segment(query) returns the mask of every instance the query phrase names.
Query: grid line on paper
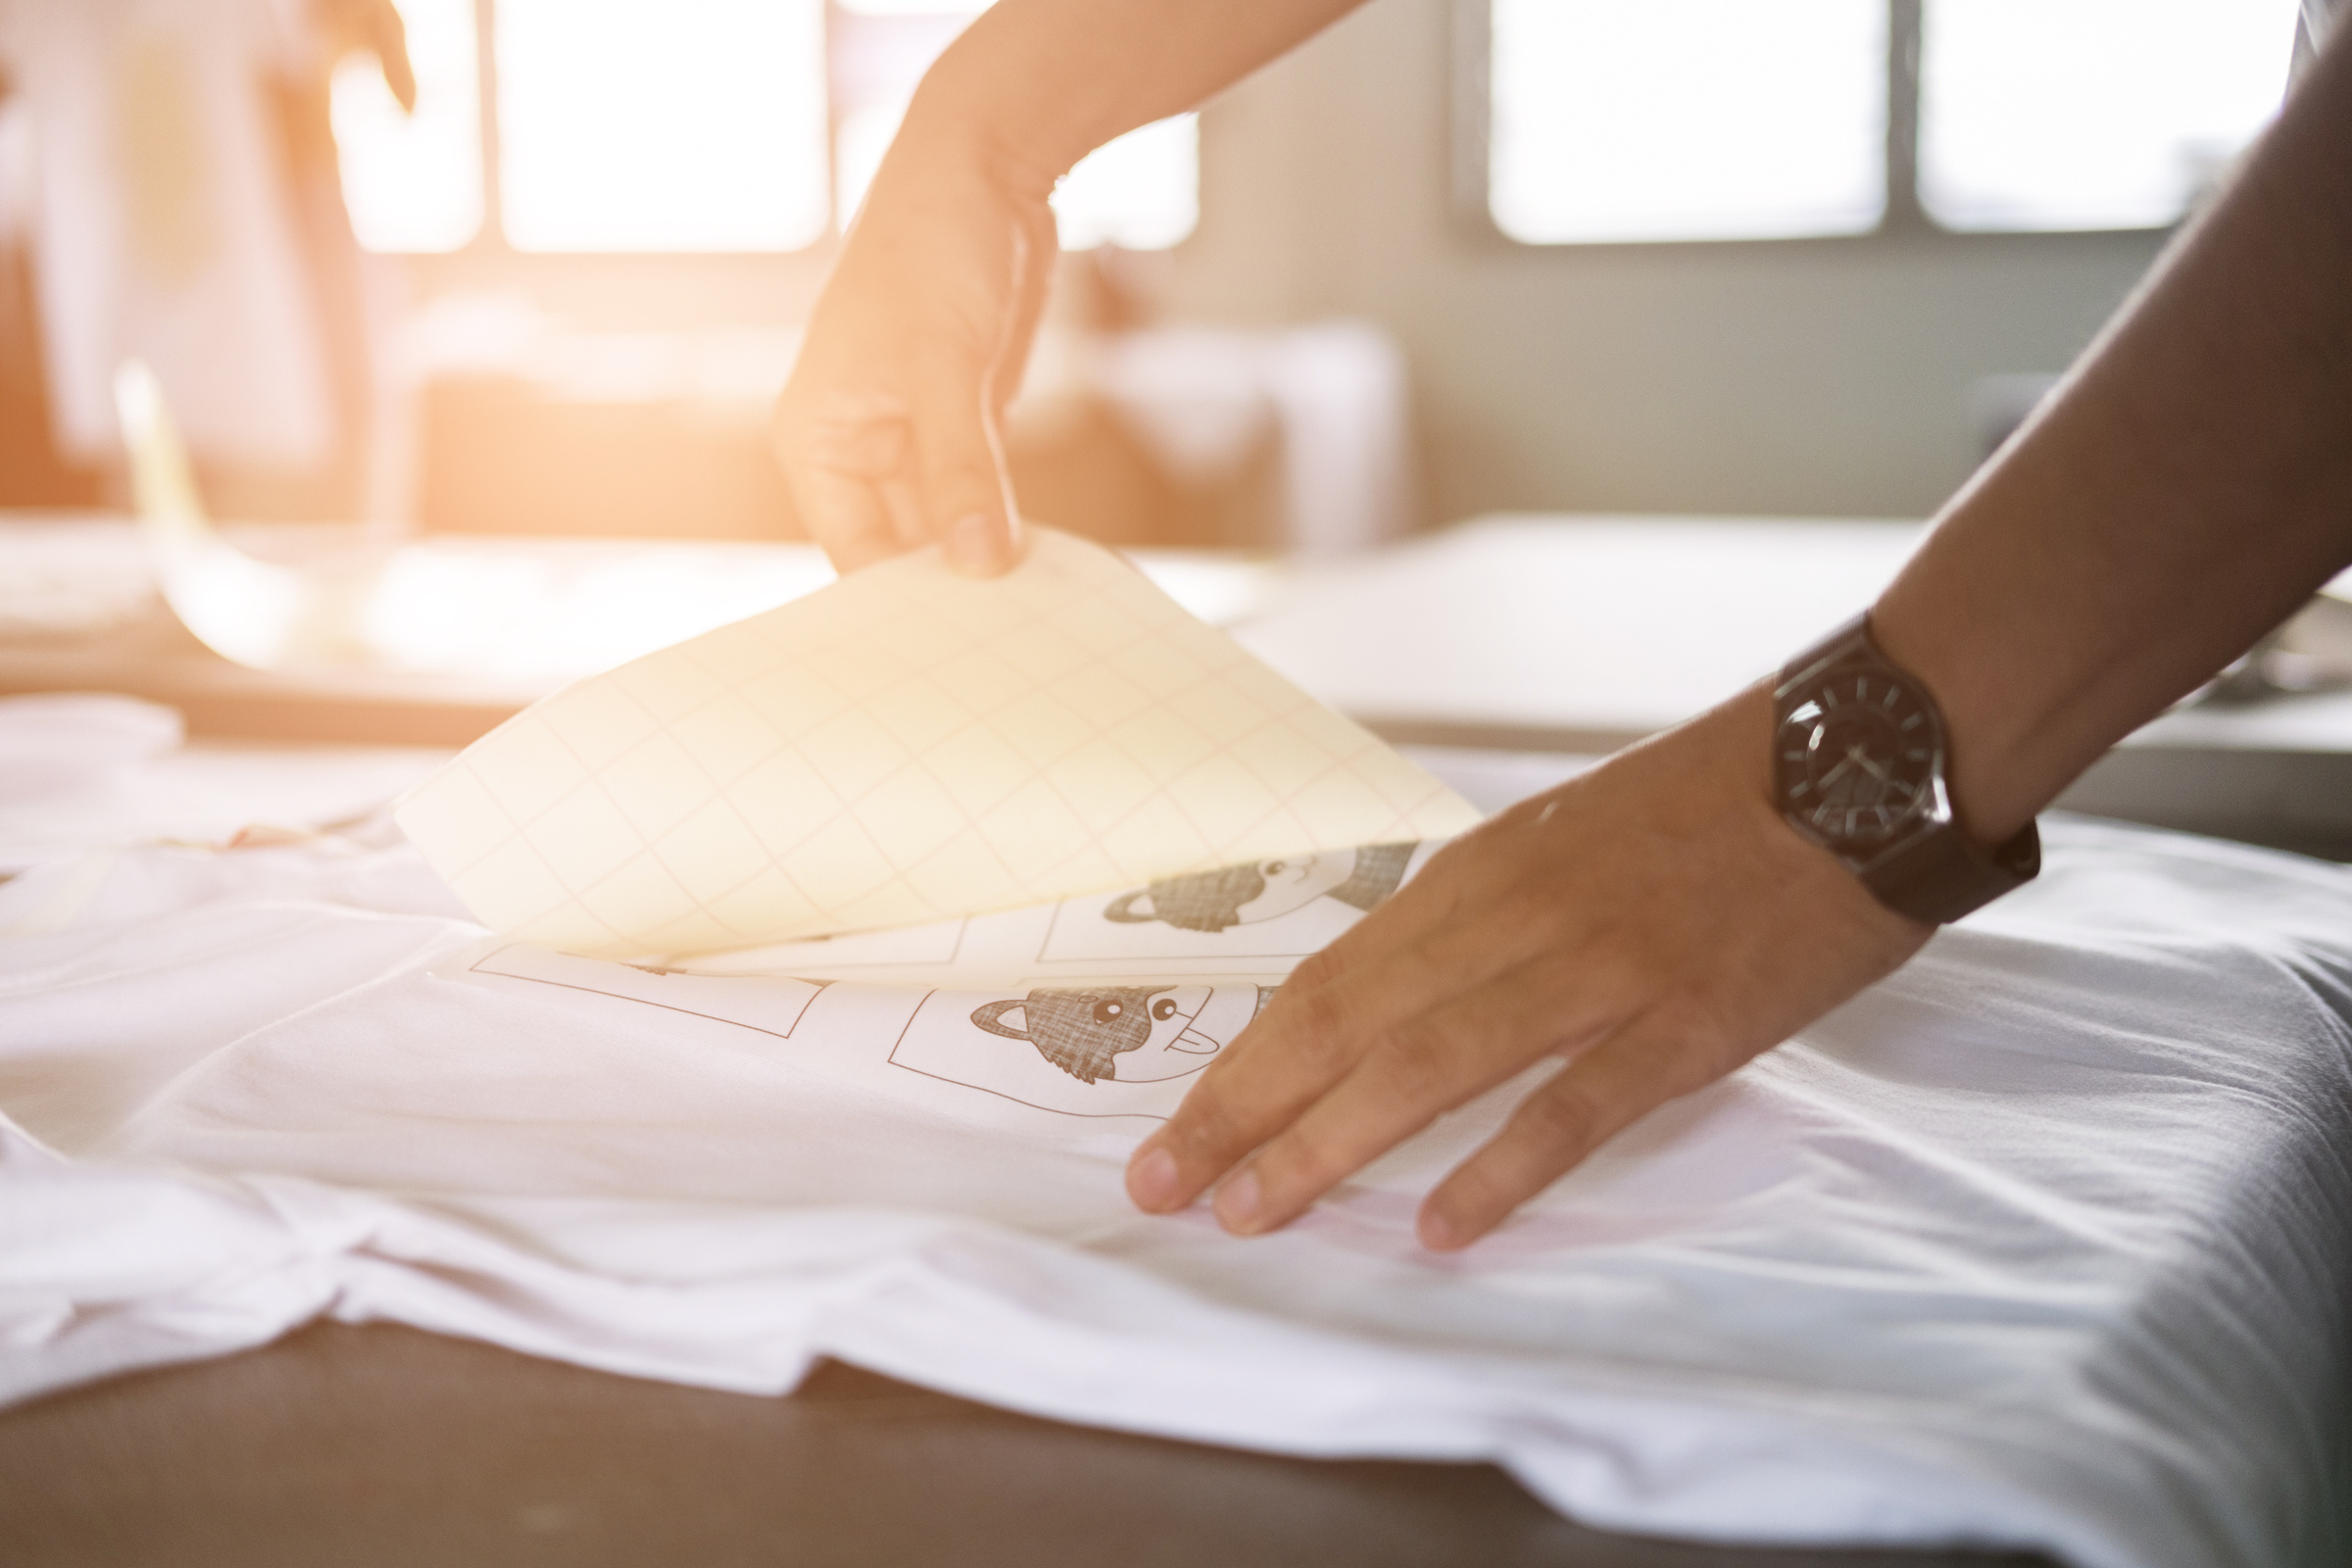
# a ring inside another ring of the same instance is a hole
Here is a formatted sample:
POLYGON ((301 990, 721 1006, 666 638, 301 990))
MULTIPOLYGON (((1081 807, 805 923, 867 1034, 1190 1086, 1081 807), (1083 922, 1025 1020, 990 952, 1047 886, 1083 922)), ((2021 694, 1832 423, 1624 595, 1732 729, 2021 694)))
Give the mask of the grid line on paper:
POLYGON ((704 951, 1014 906, 1261 857, 1453 833, 1477 819, 1451 793, 1177 608, 1131 567, 1098 548, 1038 529, 1029 563, 996 584, 971 584, 922 557, 882 564, 810 597, 583 681, 496 730, 403 803, 400 819, 468 904, 514 936, 609 956, 704 951), (494 886, 512 870, 527 888, 494 886))

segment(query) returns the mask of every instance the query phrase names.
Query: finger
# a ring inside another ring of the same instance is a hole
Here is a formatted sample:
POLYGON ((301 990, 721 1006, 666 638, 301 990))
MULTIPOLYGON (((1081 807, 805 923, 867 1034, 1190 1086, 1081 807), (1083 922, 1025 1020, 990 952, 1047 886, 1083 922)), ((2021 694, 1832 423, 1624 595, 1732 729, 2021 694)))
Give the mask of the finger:
POLYGON ((779 404, 774 426, 774 449, 805 528, 826 551, 837 569, 847 572, 896 555, 922 542, 920 536, 903 541, 886 495, 892 485, 905 490, 912 485, 912 451, 903 405, 891 397, 834 397, 813 412, 790 396, 779 404))
POLYGON ((821 467, 806 467, 787 473, 791 494, 810 536, 822 546, 836 569, 845 574, 905 552, 906 546, 902 544, 875 482, 821 467))
MULTIPOLYGON (((1293 980, 1314 983, 1321 973, 1336 974, 1379 964, 1428 931, 1461 924, 1466 910, 1488 910, 1514 895, 1496 882, 1496 868, 1516 874, 1544 838, 1551 837, 1550 817, 1525 810, 1520 806, 1440 848, 1410 880, 1303 965, 1293 980)), ((1529 932, 1558 921, 1559 910, 1536 906, 1529 908, 1531 922, 1517 928, 1529 932)))
POLYGON ((1704 1025, 1676 1009, 1659 1008, 1645 1014, 1575 1059, 1526 1098, 1498 1134, 1445 1179, 1424 1202, 1417 1227, 1422 1244, 1433 1250, 1457 1250, 1493 1230, 1518 1206, 1566 1174, 1611 1137, 1653 1108, 1711 1080, 1719 1054, 1704 1037, 1704 1025))
POLYGON ((986 367, 959 351, 934 352, 916 381, 922 389, 913 408, 914 439, 931 536, 939 540, 952 566, 973 575, 990 577, 1010 568, 1018 557, 1012 505, 1002 453, 986 406, 986 367))
POLYGON ((1625 974, 1563 964, 1545 955, 1387 1032, 1357 1066, 1220 1187, 1214 1204, 1220 1222, 1236 1234, 1257 1234, 1287 1224, 1338 1184, 1446 1112, 1505 1081, 1544 1055, 1580 1053, 1606 1036, 1632 1011, 1625 974))
POLYGON ((1496 926, 1443 926, 1373 965, 1352 967, 1324 984, 1285 985, 1263 1015, 1200 1077, 1166 1126, 1142 1144, 1130 1159, 1128 1187, 1138 1205, 1152 1212, 1185 1207, 1251 1152, 1286 1128, 1352 1070, 1376 1046, 1414 1019, 1432 1014, 1544 947, 1539 940, 1522 949, 1494 933, 1527 925, 1507 919, 1496 926))
POLYGON ((902 551, 919 549, 930 542, 929 524, 925 514, 919 482, 912 473, 892 475, 878 482, 877 489, 887 518, 902 551))

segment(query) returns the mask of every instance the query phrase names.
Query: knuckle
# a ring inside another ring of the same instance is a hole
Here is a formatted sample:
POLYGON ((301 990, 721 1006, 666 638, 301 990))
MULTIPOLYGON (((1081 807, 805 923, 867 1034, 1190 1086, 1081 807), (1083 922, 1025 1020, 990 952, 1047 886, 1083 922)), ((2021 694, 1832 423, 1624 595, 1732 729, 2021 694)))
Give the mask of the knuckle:
POLYGON ((1348 1007, 1343 999, 1326 991, 1303 996, 1285 1033, 1285 1053, 1298 1066, 1321 1078, 1336 1075, 1351 1059, 1354 1033, 1348 1007))
POLYGON ((1295 968, 1280 994, 1281 998, 1298 998, 1301 1005, 1306 996, 1340 978, 1345 966, 1345 959, 1329 947, 1308 956, 1295 968))
POLYGON ((1392 1031, 1382 1050, 1382 1070, 1390 1091, 1399 1103, 1420 1106, 1446 1097, 1457 1054, 1443 1029, 1426 1020, 1416 1020, 1392 1031))
POLYGON ((1525 1194, 1503 1180, 1495 1159, 1490 1154, 1481 1153, 1459 1167, 1446 1179, 1444 1195, 1446 1207, 1457 1214, 1486 1221, 1513 1206, 1525 1194))
POLYGON ((1268 1192, 1278 1202, 1286 1199, 1296 1201, 1324 1191, 1355 1166, 1347 1150, 1313 1129, 1300 1126, 1267 1146, 1255 1162, 1268 1192))
POLYGON ((1244 1147, 1244 1131, 1239 1119, 1205 1077, 1169 1121, 1163 1136, 1182 1166, 1193 1166, 1215 1160, 1223 1152, 1244 1147))
POLYGON ((1654 1064, 1659 1088, 1670 1098, 1691 1093, 1731 1071, 1743 1058, 1739 1047, 1739 1032, 1731 1026, 1721 1009, 1704 997, 1687 998, 1663 1014, 1650 1031, 1645 1054, 1654 1064))
POLYGON ((1512 1119, 1512 1129, 1523 1141, 1549 1152, 1579 1152, 1592 1144, 1603 1122, 1600 1108, 1588 1094, 1574 1084, 1553 1084, 1539 1091, 1524 1102, 1512 1119))

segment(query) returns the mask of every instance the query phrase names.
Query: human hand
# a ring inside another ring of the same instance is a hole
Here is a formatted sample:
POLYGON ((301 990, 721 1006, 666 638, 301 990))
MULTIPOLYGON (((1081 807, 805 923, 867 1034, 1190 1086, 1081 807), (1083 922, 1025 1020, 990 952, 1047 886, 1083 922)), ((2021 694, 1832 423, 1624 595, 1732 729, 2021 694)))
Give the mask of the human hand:
POLYGON ((416 101, 416 81, 407 45, 405 24, 392 0, 313 0, 312 17, 329 70, 348 53, 365 52, 375 54, 387 86, 405 113, 414 113, 416 101))
POLYGON ((1416 878, 1294 974, 1257 1021, 1203 1073, 1167 1125, 1138 1148, 1126 1173, 1130 1197, 1150 1212, 1178 1210, 1216 1183, 1215 1215, 1233 1233, 1258 1234, 1290 1222, 1335 1185, 1440 1115, 1552 1054, 1566 1063, 1519 1105, 1501 1132, 1439 1185, 1420 1210, 1422 1244, 1448 1250, 1476 1240, 1643 1112, 1725 1075, 1902 963, 1934 930, 1886 909, 1827 852, 1802 839, 1780 818, 1768 796, 1771 695, 1761 687, 1503 813, 1442 851, 1416 878))
POLYGON ((844 572, 937 540, 956 568, 981 576, 1002 572, 1019 558, 1018 524, 998 430, 1004 410, 1016 390, 1058 246, 1048 199, 1052 184, 991 160, 979 138, 918 127, 909 120, 876 178, 814 315, 773 422, 774 446, 807 528, 844 572))

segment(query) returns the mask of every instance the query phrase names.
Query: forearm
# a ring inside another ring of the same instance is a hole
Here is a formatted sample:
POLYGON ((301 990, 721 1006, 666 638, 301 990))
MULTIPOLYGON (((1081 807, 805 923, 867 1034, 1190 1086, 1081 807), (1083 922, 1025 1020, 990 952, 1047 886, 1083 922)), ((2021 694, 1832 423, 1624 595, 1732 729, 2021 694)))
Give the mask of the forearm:
POLYGON ((1085 154, 1125 131, 1188 109, 1290 49, 1362 0, 1001 0, 968 27, 926 75, 907 120, 908 133, 917 142, 943 137, 982 147, 1020 179, 1046 189, 1085 154))
POLYGON ((1878 605, 1873 623, 1886 652, 1929 683, 1947 713, 1954 799, 1977 836, 1994 842, 2012 832, 2107 748, 2239 654, 2352 558, 2352 48, 2340 37, 2325 52, 2227 194, 2176 246, 2027 431, 1946 508, 1931 537, 1878 605))

